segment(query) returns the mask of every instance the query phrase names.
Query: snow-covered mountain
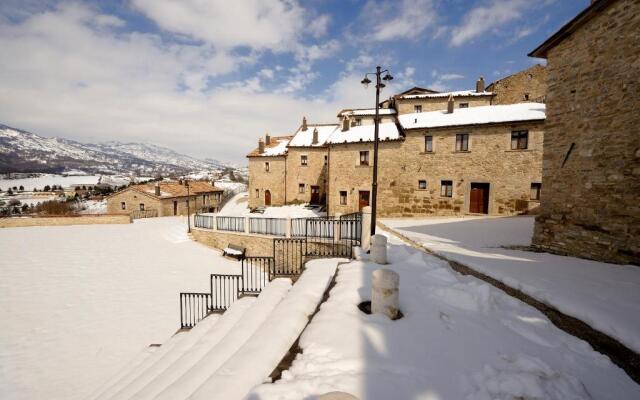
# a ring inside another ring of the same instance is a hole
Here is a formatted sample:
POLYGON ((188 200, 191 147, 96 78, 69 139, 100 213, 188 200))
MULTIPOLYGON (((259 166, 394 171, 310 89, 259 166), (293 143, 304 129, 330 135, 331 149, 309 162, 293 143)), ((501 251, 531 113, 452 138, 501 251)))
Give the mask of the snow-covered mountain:
POLYGON ((149 175, 156 174, 182 174, 198 171, 223 171, 233 167, 212 159, 202 160, 181 154, 165 147, 142 143, 123 143, 114 141, 95 144, 89 144, 61 138, 46 138, 36 134, 13 128, 0 124, 0 173, 17 172, 60 172, 71 169, 77 169, 92 173, 136 173, 149 175))

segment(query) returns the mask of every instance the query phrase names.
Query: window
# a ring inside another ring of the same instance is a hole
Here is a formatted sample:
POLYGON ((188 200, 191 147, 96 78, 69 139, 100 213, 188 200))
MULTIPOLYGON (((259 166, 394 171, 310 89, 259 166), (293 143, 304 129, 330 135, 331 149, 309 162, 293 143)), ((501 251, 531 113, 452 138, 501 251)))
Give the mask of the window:
POLYGON ((528 148, 528 130, 521 130, 519 131, 512 131, 511 136, 511 150, 523 150, 528 148))
POLYGON ((347 191, 340 191, 340 205, 347 205, 347 191))
POLYGON ((369 165, 369 151, 360 151, 360 159, 359 161, 360 165, 365 166, 369 165))
POLYGON ((299 193, 305 193, 305 185, 304 183, 300 183, 299 186, 299 193))
POLYGON ((456 151, 468 151, 469 139, 469 134, 457 134, 456 137, 456 151))
POLYGON ((260 193, 259 189, 255 189, 255 196, 256 198, 260 198, 260 193))
POLYGON ((328 155, 324 155, 324 164, 325 166, 328 165, 328 155))
POLYGON ((301 165, 303 166, 307 166, 308 164, 308 159, 307 155, 301 155, 301 165))
POLYGON ((529 99, 529 93, 524 93, 524 100, 528 101, 529 99))
POLYGON ((469 103, 459 103, 459 108, 469 108, 469 103))
POLYGON ((451 180, 444 180, 442 181, 441 182, 441 197, 452 197, 452 193, 453 185, 451 180))
POLYGON ((144 203, 140 203, 139 205, 139 209, 140 211, 144 211, 145 210, 145 206, 144 203))
POLYGON ((421 113, 422 111, 422 105, 414 105, 414 112, 417 113, 421 113))
POLYGON ((533 200, 540 200, 541 187, 541 183, 531 183, 530 199, 533 200))
POLYGON ((419 180, 418 183, 418 188, 421 190, 426 190, 427 188, 427 181, 425 180, 419 180))
POLYGON ((433 152, 433 140, 432 136, 425 136, 425 147, 424 151, 428 153, 433 152))
POLYGON ((361 126, 362 124, 362 119, 360 118, 356 118, 354 121, 353 126, 361 126))
POLYGON ((203 195, 202 202, 203 200, 203 204, 206 203, 206 195, 203 195))
POLYGON ((122 210, 126 210, 126 204, 125 202, 121 202, 121 208, 122 210))
POLYGON ((265 162, 265 171, 268 172, 269 172, 270 168, 270 164, 269 162, 265 162))

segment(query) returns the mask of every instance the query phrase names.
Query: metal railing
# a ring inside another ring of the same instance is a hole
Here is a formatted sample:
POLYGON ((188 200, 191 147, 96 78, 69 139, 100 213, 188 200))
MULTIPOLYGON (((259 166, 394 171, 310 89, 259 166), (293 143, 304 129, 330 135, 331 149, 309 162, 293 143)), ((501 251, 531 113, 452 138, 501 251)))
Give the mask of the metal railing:
POLYGON ((241 275, 215 274, 211 274, 210 278, 211 300, 210 311, 216 311, 218 312, 227 310, 237 299, 239 294, 242 277, 241 275))
POLYGON ((221 231, 244 232, 245 230, 245 219, 246 218, 242 217, 217 216, 216 217, 216 222, 217 230, 221 231))
POLYGON ((180 293, 180 307, 181 329, 190 329, 207 316, 210 311, 211 297, 211 293, 180 293))
POLYGON ((273 256, 274 260, 273 271, 273 275, 279 275, 292 276, 300 274, 301 272, 304 261, 304 249, 306 241, 305 239, 274 239, 273 244, 273 256))
POLYGON ((242 273, 241 292, 244 294, 256 294, 260 293, 262 289, 270 280, 275 258, 271 257, 247 257, 242 260, 242 273))
POLYGON ((339 217, 340 223, 340 239, 346 239, 357 240, 359 244, 361 238, 362 228, 362 214, 363 213, 359 212, 352 213, 343 215, 339 217))
POLYGON ((202 215, 196 214, 194 217, 194 227, 201 228, 209 229, 213 229, 214 225, 214 216, 206 215, 202 215))
POLYGON ((249 233, 253 233, 260 234, 278 236, 286 236, 286 229, 287 219, 283 218, 249 218, 249 233))
POLYGON ((150 210, 133 210, 130 214, 132 219, 152 218, 158 216, 158 210, 152 209, 148 209, 150 210))

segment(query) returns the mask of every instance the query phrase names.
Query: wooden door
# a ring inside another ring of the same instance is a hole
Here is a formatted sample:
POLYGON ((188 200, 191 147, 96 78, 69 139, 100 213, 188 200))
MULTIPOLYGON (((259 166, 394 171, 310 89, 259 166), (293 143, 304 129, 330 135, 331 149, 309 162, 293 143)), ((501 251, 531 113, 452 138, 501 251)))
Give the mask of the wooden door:
POLYGON ((370 192, 368 191, 359 191, 359 210, 361 211, 365 206, 369 206, 370 196, 370 192))
POLYGON ((178 203, 177 201, 173 201, 173 215, 176 216, 177 214, 178 203))
POLYGON ((270 206, 271 204, 271 194, 269 190, 266 190, 265 193, 265 206, 270 206))
POLYGON ((313 204, 319 204, 320 202, 320 187, 318 186, 311 186, 311 198, 310 203, 313 204))
POLYGON ((488 213, 489 191, 489 183, 471 183, 471 188, 469 200, 469 213, 481 213, 486 214, 488 213))

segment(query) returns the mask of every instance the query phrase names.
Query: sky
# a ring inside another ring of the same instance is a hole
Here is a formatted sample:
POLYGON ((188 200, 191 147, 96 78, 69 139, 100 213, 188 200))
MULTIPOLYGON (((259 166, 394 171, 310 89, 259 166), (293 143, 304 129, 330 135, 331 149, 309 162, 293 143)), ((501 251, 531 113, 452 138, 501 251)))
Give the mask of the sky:
POLYGON ((55 136, 86 142, 133 141, 162 145, 195 157, 242 163, 263 134, 282 135, 294 133, 305 115, 311 123, 337 123, 336 114, 343 108, 374 107, 376 89, 360 85, 364 73, 374 71, 377 64, 390 70, 395 79, 381 93, 383 99, 416 85, 442 91, 472 89, 480 75, 487 83, 545 61, 529 58, 528 53, 589 4, 589 0, 181 0, 114 0, 110 1, 0 0, 0 123, 50 137, 55 136))

